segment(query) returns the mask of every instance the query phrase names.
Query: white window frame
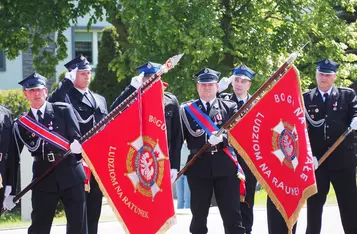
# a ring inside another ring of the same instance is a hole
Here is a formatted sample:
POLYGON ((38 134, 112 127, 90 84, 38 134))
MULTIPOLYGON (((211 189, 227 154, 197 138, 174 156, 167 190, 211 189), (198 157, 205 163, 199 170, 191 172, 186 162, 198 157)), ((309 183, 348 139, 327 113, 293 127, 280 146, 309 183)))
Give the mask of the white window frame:
POLYGON ((95 69, 98 63, 98 33, 101 33, 104 27, 94 26, 87 30, 87 27, 86 27, 74 26, 76 27, 72 27, 72 57, 76 56, 75 55, 75 42, 74 38, 75 32, 91 32, 92 34, 92 63, 91 65, 93 70, 91 71, 95 71, 95 69))

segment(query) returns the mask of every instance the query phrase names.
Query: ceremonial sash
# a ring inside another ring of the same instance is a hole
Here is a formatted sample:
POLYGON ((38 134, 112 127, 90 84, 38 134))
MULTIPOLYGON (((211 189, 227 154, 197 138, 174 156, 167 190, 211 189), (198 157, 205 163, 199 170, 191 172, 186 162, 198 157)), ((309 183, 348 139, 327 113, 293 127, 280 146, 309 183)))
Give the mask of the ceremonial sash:
MULTIPOLYGON (((43 140, 51 144, 64 151, 68 151, 70 149, 70 145, 69 141, 62 136, 55 132, 51 131, 45 126, 27 115, 22 115, 17 121, 20 125, 43 140)), ((84 167, 87 178, 84 182, 85 190, 85 191, 89 192, 90 190, 90 177, 91 173, 90 170, 83 160, 81 160, 84 167)))
POLYGON ((55 146, 64 151, 68 151, 70 147, 69 146, 69 141, 62 136, 55 132, 51 131, 45 126, 27 115, 22 115, 17 121, 20 125, 43 140, 55 146))
MULTIPOLYGON (((197 103, 188 103, 183 105, 185 106, 184 107, 191 116, 200 126, 206 132, 208 136, 212 135, 214 131, 219 131, 218 127, 214 124, 210 117, 205 114, 201 110, 196 104, 197 103)), ((241 181, 240 186, 240 190, 241 200, 244 200, 245 194, 245 177, 244 172, 238 161, 232 148, 232 147, 229 146, 223 149, 223 150, 230 159, 234 162, 237 167, 237 175, 238 177, 241 181)))

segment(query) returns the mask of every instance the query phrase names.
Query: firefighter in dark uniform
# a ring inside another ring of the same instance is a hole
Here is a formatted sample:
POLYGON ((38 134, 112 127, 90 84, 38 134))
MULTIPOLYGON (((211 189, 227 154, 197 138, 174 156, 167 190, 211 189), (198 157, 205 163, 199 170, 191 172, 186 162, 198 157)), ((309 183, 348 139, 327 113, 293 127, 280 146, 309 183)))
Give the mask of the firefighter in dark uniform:
POLYGON ((347 88, 339 88, 333 85, 336 79, 336 74, 339 64, 329 59, 324 59, 317 62, 317 69, 316 73, 317 87, 303 94, 305 104, 308 129, 312 150, 314 157, 315 171, 318 193, 308 199, 307 204, 307 227, 306 234, 319 234, 321 229, 321 221, 323 209, 331 183, 334 188, 336 195, 340 212, 341 221, 346 234, 357 234, 357 224, 356 220, 357 208, 356 166, 356 159, 353 141, 353 134, 348 135, 344 140, 327 159, 319 167, 317 162, 347 128, 357 129, 357 99, 354 90, 347 88))
MULTIPOLYGON (((233 161, 223 150, 228 144, 227 135, 223 134, 218 137, 212 134, 209 138, 207 134, 194 119, 185 108, 181 109, 182 115, 184 140, 186 140, 190 153, 188 161, 208 142, 212 145, 198 158, 186 172, 191 193, 191 211, 193 216, 191 221, 190 232, 194 234, 205 234, 208 232, 207 225, 207 218, 210 206, 212 195, 214 191, 217 202, 225 228, 227 233, 242 234, 246 232, 242 224, 242 219, 240 211, 240 181, 237 176, 237 169, 236 165, 233 161)), ((197 80, 197 90, 200 98, 191 102, 196 104, 214 123, 219 129, 237 110, 237 104, 231 101, 216 98, 218 87, 218 78, 220 73, 211 69, 204 68, 194 76, 197 80)))
MULTIPOLYGON (((238 104, 237 105, 238 109, 242 107, 243 104, 247 102, 250 97, 248 92, 251 85, 252 80, 256 74, 255 72, 245 65, 243 64, 232 70, 232 76, 229 78, 222 78, 219 83, 219 91, 223 91, 223 88, 228 88, 229 83, 232 83, 234 93, 230 94, 226 93, 221 93, 220 97, 226 100, 231 100, 238 104)), ((246 234, 250 234, 252 230, 253 222, 253 215, 254 199, 257 181, 255 177, 247 165, 241 157, 238 157, 238 161, 242 167, 245 175, 246 181, 245 179, 246 191, 245 202, 241 202, 240 206, 242 217, 242 223, 246 230, 246 234)))
MULTIPOLYGON (((179 103, 175 95, 165 91, 164 94, 164 106, 167 136, 169 151, 169 156, 171 168, 170 174, 172 183, 174 182, 177 176, 178 171, 180 167, 180 154, 182 145, 181 142, 181 137, 182 139, 179 105, 179 103)), ((121 103, 137 89, 147 80, 158 71, 162 65, 157 63, 154 63, 150 61, 135 69, 140 72, 140 75, 133 77, 130 84, 116 99, 110 107, 111 111, 115 108, 121 103)))
MULTIPOLYGON (((48 91, 46 87, 45 77, 35 73, 18 83, 23 86, 23 91, 26 98, 30 103, 31 108, 28 112, 23 114, 33 119, 36 124, 40 123, 46 128, 48 132, 54 132, 62 136, 70 142, 70 149, 72 153, 62 162, 46 177, 33 188, 31 200, 33 209, 31 215, 32 223, 28 230, 28 234, 49 234, 57 205, 60 199, 62 201, 67 219, 67 234, 86 234, 85 222, 86 218, 85 209, 85 202, 84 181, 86 178, 82 163, 77 159, 81 157, 82 148, 77 139, 80 139, 80 132, 78 122, 70 105, 63 103, 50 103, 46 101, 48 91)), ((39 177, 59 159, 65 152, 53 144, 38 137, 35 133, 24 126, 17 120, 14 124, 14 140, 18 149, 19 155, 25 145, 31 153, 33 160, 32 170, 33 172, 33 178, 39 177)), ((11 194, 5 198, 4 203, 9 210, 15 206, 13 202, 17 179, 15 178, 11 194)), ((19 162, 19 156, 14 161, 17 168, 19 162)))
MULTIPOLYGON (((64 78, 60 83, 58 88, 52 93, 48 99, 49 102, 66 102, 72 106, 79 123, 81 133, 84 135, 93 128, 93 126, 101 120, 108 114, 106 101, 104 97, 88 89, 91 78, 91 68, 87 60, 84 56, 80 55, 64 65, 68 70, 64 78)), ((92 173, 89 181, 90 186, 86 188, 88 229, 88 234, 97 234, 99 220, 101 212, 103 195, 92 173)))
POLYGON ((13 144, 12 137, 13 139, 12 131, 13 121, 11 112, 6 108, 0 104, 0 209, 2 209, 4 197, 4 195, 8 196, 11 193, 14 176, 14 171, 15 171, 14 167, 13 160, 16 156, 17 151, 13 144))

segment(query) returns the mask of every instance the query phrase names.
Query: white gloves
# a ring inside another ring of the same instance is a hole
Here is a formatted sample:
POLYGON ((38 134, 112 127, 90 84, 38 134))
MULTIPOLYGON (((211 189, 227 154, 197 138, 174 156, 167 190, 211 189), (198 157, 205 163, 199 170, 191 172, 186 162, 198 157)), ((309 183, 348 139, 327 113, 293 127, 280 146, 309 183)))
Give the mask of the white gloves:
POLYGON ((171 184, 173 184, 174 183, 177 177, 178 172, 177 169, 172 169, 170 170, 171 184))
POLYGON ((314 156, 313 155, 313 159, 314 169, 317 170, 319 165, 317 158, 314 156))
POLYGON ((356 117, 352 119, 350 126, 353 130, 357 130, 357 118, 356 117))
POLYGON ((213 132, 213 133, 208 140, 209 143, 213 146, 214 146, 222 142, 223 142, 223 134, 221 134, 221 135, 217 137, 215 134, 217 132, 213 132))
POLYGON ((224 77, 220 80, 218 84, 219 84, 218 91, 219 93, 222 92, 228 88, 230 83, 232 82, 232 75, 230 78, 224 77))
POLYGON ((12 187, 10 185, 6 185, 4 195, 4 197, 9 196, 12 190, 12 187))
POLYGON ((82 147, 80 143, 76 140, 74 140, 70 145, 70 149, 73 154, 78 154, 82 153, 82 147))
POLYGON ((131 81, 130 85, 134 87, 136 89, 137 89, 141 86, 143 82, 144 72, 143 72, 141 73, 139 74, 141 75, 136 76, 131 79, 131 81))
POLYGON ((4 197, 5 196, 3 203, 3 208, 10 211, 11 210, 17 205, 13 202, 13 200, 15 196, 14 195, 10 195, 11 191, 12 191, 12 187, 8 185, 7 185, 5 189, 4 197))
POLYGON ((68 72, 65 74, 65 78, 68 79, 72 81, 72 83, 75 81, 76 77, 76 75, 78 68, 73 69, 72 71, 68 72))

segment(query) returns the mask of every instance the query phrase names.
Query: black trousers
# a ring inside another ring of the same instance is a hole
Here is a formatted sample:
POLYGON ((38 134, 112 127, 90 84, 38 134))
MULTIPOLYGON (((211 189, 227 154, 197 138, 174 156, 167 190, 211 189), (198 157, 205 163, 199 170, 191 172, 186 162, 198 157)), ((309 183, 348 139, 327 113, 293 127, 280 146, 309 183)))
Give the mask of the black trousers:
POLYGON ((235 176, 201 178, 190 175, 187 176, 191 194, 191 211, 193 216, 191 221, 190 232, 194 234, 205 234, 208 232, 207 225, 207 218, 211 202, 211 198, 214 190, 218 206, 223 222, 227 234, 244 234, 245 232, 244 228, 242 225, 242 219, 240 211, 239 179, 235 176))
POLYGON ((67 234, 87 234, 85 224, 86 217, 85 208, 86 204, 85 199, 84 184, 78 184, 77 186, 67 189, 63 191, 51 192, 47 192, 36 189, 36 186, 32 191, 32 207, 33 209, 31 215, 32 223, 28 230, 28 234, 49 234, 51 229, 52 223, 57 205, 60 199, 62 201, 64 208, 67 221, 67 234))
MULTIPOLYGON (((267 209, 268 229, 268 233, 271 234, 288 234, 288 229, 284 220, 282 216, 274 204, 268 196, 267 199, 267 209)), ((293 228, 292 233, 295 234, 296 232, 296 228, 297 224, 295 224, 293 228)))
POLYGON ((90 190, 89 194, 87 191, 86 195, 87 213, 87 220, 88 234, 97 234, 98 230, 98 225, 102 207, 102 198, 103 196, 98 184, 93 175, 94 174, 91 174, 90 183, 90 190))
POLYGON ((340 212, 340 215, 345 234, 357 234, 357 222, 356 218, 357 210, 357 199, 356 176, 356 168, 353 167, 335 171, 329 171, 322 167, 316 170, 315 173, 317 184, 318 193, 308 199, 307 206, 307 227, 306 234, 319 234, 321 230, 321 223, 323 209, 330 186, 331 182, 333 187, 334 187, 340 212))
POLYGON ((245 184, 246 188, 246 193, 245 202, 240 203, 240 206, 242 218, 242 223, 245 228, 246 232, 246 234, 250 234, 252 230, 253 222, 254 219, 253 214, 254 200, 257 181, 255 177, 248 167, 245 163, 240 161, 240 165, 241 165, 245 174, 246 180, 245 184))

